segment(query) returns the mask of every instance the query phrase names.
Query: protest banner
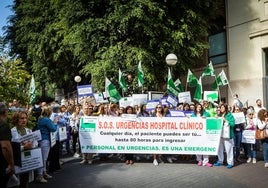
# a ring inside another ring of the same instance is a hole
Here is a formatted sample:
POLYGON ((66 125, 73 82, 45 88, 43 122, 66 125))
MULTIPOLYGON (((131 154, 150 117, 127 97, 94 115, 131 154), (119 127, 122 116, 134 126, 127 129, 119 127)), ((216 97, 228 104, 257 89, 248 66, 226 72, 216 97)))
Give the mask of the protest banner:
POLYGON ((212 118, 182 118, 166 117, 162 118, 154 117, 144 117, 136 118, 136 120, 128 121, 124 118, 116 117, 111 118, 107 117, 83 117, 81 121, 79 132, 79 136, 81 147, 83 153, 126 153, 153 154, 151 153, 160 154, 194 154, 217 155, 220 138, 222 127, 222 119, 212 118))
POLYGON ((190 105, 191 101, 191 95, 189 91, 185 91, 187 92, 180 92, 178 96, 178 102, 181 103, 189 103, 190 105))
POLYGON ((66 140, 67 140, 67 130, 66 126, 63 126, 59 127, 59 140, 60 142, 66 140))
POLYGON ((255 130, 243 130, 242 135, 242 141, 241 141, 242 143, 255 144, 256 141, 255 136, 255 130))
POLYGON ((20 142, 26 142, 30 141, 31 142, 38 141, 42 139, 41 135, 40 130, 35 130, 37 131, 34 131, 25 135, 21 136, 20 138, 20 142))
POLYGON ((57 131, 55 132, 50 132, 50 144, 52 148, 56 143, 56 137, 57 131))
POLYGON ((124 97, 120 99, 119 102, 119 106, 122 107, 126 108, 128 106, 133 106, 133 97, 124 97))
POLYGON ((25 172, 26 172, 43 167, 43 162, 41 148, 34 148, 36 149, 28 150, 21 152, 22 167, 16 166, 15 167, 15 173, 18 174, 25 172))
POLYGON ((138 105, 147 104, 148 96, 147 94, 132 94, 133 102, 133 106, 138 105))
POLYGON ((238 112, 240 113, 232 113, 234 117, 235 121, 235 124, 239 124, 247 122, 246 121, 246 120, 245 116, 243 112, 238 112))

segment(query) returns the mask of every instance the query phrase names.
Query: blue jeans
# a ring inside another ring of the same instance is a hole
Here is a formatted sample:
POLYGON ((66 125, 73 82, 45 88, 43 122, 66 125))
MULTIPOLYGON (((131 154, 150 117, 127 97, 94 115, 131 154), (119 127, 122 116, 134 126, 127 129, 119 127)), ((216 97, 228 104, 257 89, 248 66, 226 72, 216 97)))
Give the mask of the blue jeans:
POLYGON ((236 160, 240 155, 241 142, 242 138, 242 131, 235 131, 234 134, 234 143, 235 149, 234 156, 236 160))
POLYGON ((257 151, 256 146, 256 144, 246 144, 247 150, 248 158, 256 158, 257 151), (251 149, 252 147, 252 151, 251 149))
POLYGON ((268 139, 266 142, 266 140, 262 142, 263 150, 263 154, 265 164, 266 163, 268 163, 268 139))

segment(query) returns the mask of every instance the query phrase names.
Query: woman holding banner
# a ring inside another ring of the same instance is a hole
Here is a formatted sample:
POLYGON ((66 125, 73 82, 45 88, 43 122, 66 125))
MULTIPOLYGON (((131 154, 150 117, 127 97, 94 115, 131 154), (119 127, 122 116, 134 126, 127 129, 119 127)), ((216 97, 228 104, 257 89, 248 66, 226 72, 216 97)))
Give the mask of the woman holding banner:
POLYGON ((79 125, 81 116, 80 113, 80 106, 78 105, 76 105, 74 109, 74 111, 71 116, 70 119, 71 132, 72 138, 72 148, 74 153, 74 157, 79 157, 81 153, 81 149, 79 139, 79 125), (78 142, 78 153, 76 147, 76 146, 78 142))
POLYGON ((63 114, 60 113, 60 107, 56 105, 54 106, 53 107, 53 112, 50 117, 50 118, 53 122, 57 121, 56 128, 57 126, 57 129, 55 133, 55 138, 56 142, 54 146, 50 149, 48 157, 49 164, 48 166, 49 172, 53 172, 58 171, 61 169, 60 162, 59 157, 60 159, 60 154, 62 153, 61 148, 61 140, 63 140, 68 137, 67 134, 68 134, 66 130, 65 134, 66 133, 65 135, 62 135, 66 137, 63 139, 61 138, 60 131, 61 129, 65 129, 67 130, 68 121, 63 114))
POLYGON ((221 117, 223 121, 223 127, 227 129, 227 131, 221 131, 228 133, 226 134, 222 134, 222 136, 220 139, 220 141, 218 153, 218 160, 215 164, 214 162, 214 166, 221 166, 223 165, 224 157, 224 151, 226 151, 227 163, 227 168, 229 169, 233 168, 234 162, 234 154, 233 150, 234 144, 234 131, 235 121, 234 117, 230 111, 227 109, 229 109, 227 104, 221 104, 220 107, 220 112, 219 117, 221 117))
POLYGON ((45 180, 53 177, 49 175, 47 173, 47 167, 46 165, 50 148, 51 146, 51 133, 56 131, 57 130, 57 126, 56 126, 58 119, 59 118, 55 118, 54 121, 54 123, 50 118, 50 117, 52 113, 52 108, 46 106, 42 108, 42 110, 40 118, 39 119, 38 118, 37 129, 40 130, 42 139, 39 143, 40 148, 41 148, 43 160, 43 167, 38 169, 37 172, 37 179, 36 177, 37 182, 43 183, 47 183, 47 180, 45 180))
MULTIPOLYGON (((164 108, 160 105, 162 104, 158 104, 155 109, 152 115, 152 117, 160 117, 160 118, 164 117, 164 108)), ((153 165, 157 166, 159 164, 158 162, 164 163, 162 159, 161 160, 161 155, 159 154, 153 154, 153 160, 154 158, 153 163, 153 165), (158 159, 157 161, 157 157, 158 155, 158 159)))
MULTIPOLYGON (((28 134, 32 133, 32 130, 26 127, 26 126, 28 122, 28 115, 26 111, 18 111, 14 113, 12 117, 12 123, 14 126, 11 130, 12 138, 12 142, 20 142, 21 137, 28 134)), ((28 187, 29 180, 31 180, 30 175, 33 177, 34 175, 33 171, 29 172, 27 172, 19 174, 20 185, 19 186, 20 188, 24 188, 28 187)), ((38 145, 37 141, 24 141, 26 142, 21 142, 21 151, 32 149, 38 146, 38 145)))
MULTIPOLYGON (((235 162, 239 163, 241 162, 240 157, 240 152, 242 141, 242 132, 244 129, 245 124, 243 123, 237 123, 236 125, 235 123, 234 130, 234 144, 235 148, 234 153, 235 162)), ((242 111, 242 109, 238 106, 234 106, 233 108, 233 112, 231 113, 241 113, 242 111)))
MULTIPOLYGON (((128 164, 133 165, 134 163, 134 154, 125 154, 126 161, 125 162, 126 165, 130 165, 128 164)), ((128 114, 135 114, 134 108, 131 106, 127 106, 125 109, 125 113, 128 114)))
MULTIPOLYGON (((197 104, 196 104, 194 112, 191 116, 191 117, 195 117, 202 118, 210 117, 210 114, 204 110, 203 106, 199 103, 197 104)), ((209 156, 207 155, 196 155, 196 159, 198 162, 198 164, 196 165, 201 166, 211 167, 214 166, 210 163, 209 162, 209 156)))
MULTIPOLYGON (((254 110, 249 108, 247 111, 246 123, 244 129, 245 127, 245 130, 255 131, 256 129, 257 124, 257 120, 254 116, 254 110)), ((256 159, 257 152, 256 143, 255 144, 247 143, 246 142, 246 147, 248 156, 247 163, 250 163, 252 159, 252 163, 255 164, 257 162, 256 159)))

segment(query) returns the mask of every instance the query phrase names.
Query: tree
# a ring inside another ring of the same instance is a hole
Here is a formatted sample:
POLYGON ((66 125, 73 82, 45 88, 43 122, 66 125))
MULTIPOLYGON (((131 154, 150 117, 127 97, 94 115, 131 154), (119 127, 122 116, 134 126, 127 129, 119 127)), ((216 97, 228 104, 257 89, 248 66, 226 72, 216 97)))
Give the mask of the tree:
MULTIPOLYGON (((210 31, 215 25, 213 20, 221 17, 220 12, 223 0, 192 1, 180 0, 169 1, 147 0, 131 0, 127 1, 107 0, 54 0, 40 1, 26 0, 22 1, 16 0, 13 7, 15 14, 10 20, 11 24, 8 28, 7 38, 11 42, 11 46, 14 53, 19 54, 23 61, 27 62, 31 71, 42 84, 56 83, 58 87, 72 90, 75 86, 73 79, 75 75, 81 74, 99 90, 104 90, 105 76, 118 84, 117 76, 119 68, 131 75, 136 75, 136 67, 139 61, 143 61, 143 66, 145 85, 148 89, 157 89, 158 85, 165 83, 167 66, 164 60, 167 54, 172 53, 176 54, 180 63, 173 68, 175 77, 185 75, 188 69, 196 65, 208 47, 206 39, 210 31)), ((137 76, 133 81, 133 88, 137 88, 137 76)))
POLYGON ((28 90, 29 90, 29 81, 30 76, 28 72, 26 71, 25 64, 19 59, 9 59, 6 57, 1 56, 0 59, 0 80, 1 78, 0 87, 0 99, 6 102, 9 102, 15 99, 19 100, 21 104, 28 104, 29 100, 28 90))

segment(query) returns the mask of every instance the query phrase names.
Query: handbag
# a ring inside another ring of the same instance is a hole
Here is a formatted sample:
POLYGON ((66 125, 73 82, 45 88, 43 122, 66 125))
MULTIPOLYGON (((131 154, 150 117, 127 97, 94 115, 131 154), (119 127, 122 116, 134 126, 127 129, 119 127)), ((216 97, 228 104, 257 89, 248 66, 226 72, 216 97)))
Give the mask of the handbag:
POLYGON ((266 138, 267 138, 266 129, 256 129, 255 135, 255 139, 258 140, 262 140, 266 138))

